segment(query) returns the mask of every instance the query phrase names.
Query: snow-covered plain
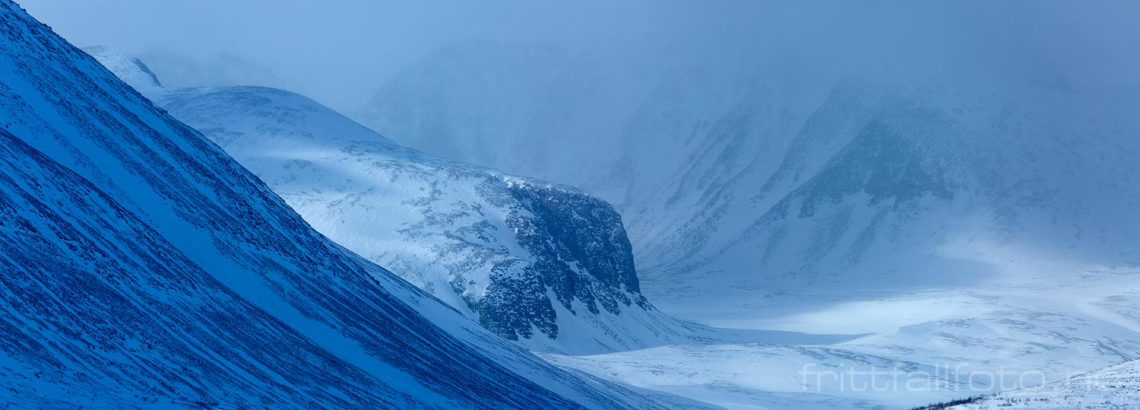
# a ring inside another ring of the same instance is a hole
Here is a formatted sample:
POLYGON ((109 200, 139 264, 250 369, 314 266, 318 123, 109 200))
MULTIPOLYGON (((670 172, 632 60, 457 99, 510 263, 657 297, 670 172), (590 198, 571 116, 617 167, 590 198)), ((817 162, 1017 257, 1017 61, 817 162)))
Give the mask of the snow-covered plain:
POLYGON ((988 396, 974 402, 949 408, 965 410, 1000 409, 1074 410, 1111 409, 1134 409, 1140 400, 1140 362, 1133 361, 1105 369, 1080 375, 1055 383, 988 396))
POLYGON ((809 408, 820 407, 871 408, 906 408, 1036 385, 1140 358, 1140 293, 1140 269, 1086 271, 1060 283, 1063 292, 1032 284, 1000 284, 988 289, 951 289, 904 296, 864 294, 839 298, 823 294, 789 294, 774 296, 757 305, 758 311, 774 313, 739 325, 809 332, 863 334, 852 339, 827 344, 714 344, 699 346, 675 346, 581 357, 546 355, 552 362, 640 386, 670 391, 731 408, 809 408), (819 303, 816 309, 787 309, 788 304, 802 304, 805 299, 819 303))

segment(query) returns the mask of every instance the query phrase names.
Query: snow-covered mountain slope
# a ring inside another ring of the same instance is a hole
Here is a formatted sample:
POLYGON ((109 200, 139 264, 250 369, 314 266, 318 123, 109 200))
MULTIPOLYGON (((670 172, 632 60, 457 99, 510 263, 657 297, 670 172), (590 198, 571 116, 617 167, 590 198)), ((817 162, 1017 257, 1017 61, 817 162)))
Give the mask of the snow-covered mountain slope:
POLYGON ((162 90, 164 86, 146 64, 136 57, 101 46, 85 47, 83 51, 92 56, 134 89, 144 95, 150 95, 155 92, 162 90))
MULTIPOLYGON (((496 172, 437 159, 402 147, 306 97, 280 90, 256 87, 190 88, 151 93, 157 102, 176 117, 197 128, 262 179, 316 229, 346 247, 404 277, 500 335, 535 350, 571 353, 595 353, 652 346, 712 335, 701 328, 676 321, 658 312, 641 294, 631 251, 620 216, 607 203, 567 187, 501 175, 496 172)), ((148 69, 120 65, 114 59, 105 63, 128 71, 115 74, 129 79, 148 69)))
POLYGON ((1134 409, 1140 401, 1140 362, 1133 361, 1090 373, 1076 376, 1066 380, 1041 386, 1013 391, 985 397, 970 403, 949 407, 951 409, 1025 409, 1048 410, 1109 409, 1134 409))
MULTIPOLYGON (((980 278, 1020 276, 1035 262, 1071 263, 1076 260, 1110 267, 1135 263, 1139 255, 1130 248, 1140 234, 1140 220, 1132 216, 1140 209, 1140 187, 1129 181, 1140 175, 1131 156, 1140 149, 1135 120, 1130 115, 1136 108, 1104 96, 1029 87, 1012 91, 958 87, 952 92, 907 88, 890 97, 854 110, 817 110, 796 133, 787 152, 774 169, 771 162, 750 162, 742 170, 745 179, 722 186, 736 197, 717 201, 727 217, 744 227, 739 233, 711 232, 690 261, 659 269, 668 276, 691 272, 725 272, 721 277, 745 286, 763 283, 774 288, 800 287, 808 283, 842 288, 897 289, 978 284, 980 278), (810 125, 818 122, 849 127, 820 136, 810 125), (805 150, 818 159, 808 162, 797 157, 805 150), (736 205, 746 201, 752 208, 753 215, 736 205), (838 138, 842 142, 831 146, 821 144, 838 138), (994 260, 1014 254, 1015 260, 994 260)), ((694 248, 679 237, 663 239, 675 246, 694 248)), ((720 219, 699 218, 692 221, 706 224, 720 219)))
POLYGON ((580 353, 619 350, 658 344, 679 337, 678 323, 656 311, 641 294, 629 243, 620 216, 606 203, 569 188, 499 175, 493 172, 439 160, 398 147, 381 136, 304 97, 272 88, 237 87, 233 88, 174 90, 157 99, 171 114, 197 128, 259 176, 316 229, 346 247, 400 275, 472 317, 497 334, 536 349, 580 353))
POLYGON ((166 88, 179 88, 189 86, 221 86, 244 85, 278 86, 281 82, 272 71, 233 55, 222 54, 203 60, 197 60, 166 50, 151 50, 137 54, 129 54, 104 46, 83 47, 84 51, 96 58, 125 82, 144 95, 149 96, 154 92, 159 92, 166 88), (157 73, 162 73, 160 82, 157 73))
POLYGON ((0 403, 30 407, 121 406, 400 408, 657 407, 643 395, 616 385, 560 371, 474 325, 438 301, 385 270, 343 249, 313 230, 276 195, 202 135, 162 112, 82 51, 70 45, 9 1, 0 2, 0 223, 0 309, 0 381, 0 403))

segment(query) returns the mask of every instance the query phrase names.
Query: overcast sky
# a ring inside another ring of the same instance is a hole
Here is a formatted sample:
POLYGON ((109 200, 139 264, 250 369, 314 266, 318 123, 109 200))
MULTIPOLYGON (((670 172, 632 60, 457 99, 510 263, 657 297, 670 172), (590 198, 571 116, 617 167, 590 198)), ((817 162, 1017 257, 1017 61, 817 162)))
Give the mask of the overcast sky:
POLYGON ((815 2, 622 0, 514 1, 218 0, 17 0, 33 15, 79 46, 104 45, 131 53, 161 50, 205 62, 226 54, 271 71, 276 85, 298 91, 342 110, 352 110, 364 103, 377 87, 403 67, 444 45, 471 40, 545 44, 613 58, 614 66, 647 60, 659 64, 690 64, 708 58, 708 50, 718 50, 720 56, 799 55, 832 62, 913 66, 941 66, 975 60, 995 66, 1029 62, 1025 56, 1056 66, 1074 81, 1135 83, 1140 67, 1140 2, 977 1, 933 2, 815 2))
POLYGON ((337 105, 364 101, 378 85, 397 69, 443 45, 470 40, 512 41, 534 43, 593 43, 604 37, 628 42, 643 34, 648 16, 639 12, 650 9, 637 1, 584 3, 568 2, 499 1, 488 3, 473 1, 355 1, 269 0, 260 1, 206 0, 184 1, 142 0, 20 0, 20 5, 78 46, 105 45, 130 53, 160 50, 178 53, 195 59, 208 60, 220 54, 235 55, 269 68, 296 90, 337 105))

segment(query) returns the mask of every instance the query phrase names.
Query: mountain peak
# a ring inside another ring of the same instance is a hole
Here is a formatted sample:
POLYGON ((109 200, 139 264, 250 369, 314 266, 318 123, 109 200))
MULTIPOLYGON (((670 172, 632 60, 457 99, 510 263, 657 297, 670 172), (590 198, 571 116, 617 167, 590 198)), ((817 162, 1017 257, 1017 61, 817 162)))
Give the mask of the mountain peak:
POLYGON ((92 46, 81 49, 93 57, 133 88, 146 96, 164 88, 157 75, 144 63, 139 59, 131 55, 122 53, 105 46, 92 46))

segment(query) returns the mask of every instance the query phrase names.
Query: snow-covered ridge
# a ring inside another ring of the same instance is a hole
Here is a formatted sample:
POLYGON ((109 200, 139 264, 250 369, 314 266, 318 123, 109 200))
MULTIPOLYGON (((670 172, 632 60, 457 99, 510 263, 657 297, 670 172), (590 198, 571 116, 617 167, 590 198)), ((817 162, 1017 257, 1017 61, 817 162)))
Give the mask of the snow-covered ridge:
POLYGON ((502 336, 535 349, 568 352, 597 352, 654 345, 678 336, 678 324, 655 310, 641 295, 629 243, 620 216, 604 202, 567 187, 501 175, 496 172, 444 161, 399 146, 305 97, 279 90, 254 87, 175 89, 156 100, 173 115, 198 128, 265 181, 319 231, 357 253, 392 270, 502 336))
MULTIPOLYGON (((402 147, 303 96, 276 89, 257 87, 154 89, 148 93, 170 113, 196 127, 263 179, 319 231, 420 286, 501 336, 540 350, 587 353, 644 347, 682 339, 687 327, 661 314, 641 295, 631 250, 620 216, 610 205, 570 187, 506 175, 498 172, 443 160, 402 147)), ((122 78, 134 78, 149 70, 137 59, 99 47, 95 55, 122 78), (119 64, 125 59, 139 64, 119 64)))
POLYGON ((436 408, 655 407, 659 405, 640 393, 609 383, 560 371, 472 324, 441 303, 387 271, 343 249, 315 231, 264 184, 199 133, 162 112, 95 61, 7 0, 0 2, 0 202, 0 330, 1 404, 28 407, 205 407, 436 408))
POLYGON ((147 95, 162 89, 163 85, 149 67, 136 57, 115 51, 109 48, 101 46, 85 47, 83 51, 94 57, 103 65, 116 74, 121 73, 120 79, 142 94, 147 95))

